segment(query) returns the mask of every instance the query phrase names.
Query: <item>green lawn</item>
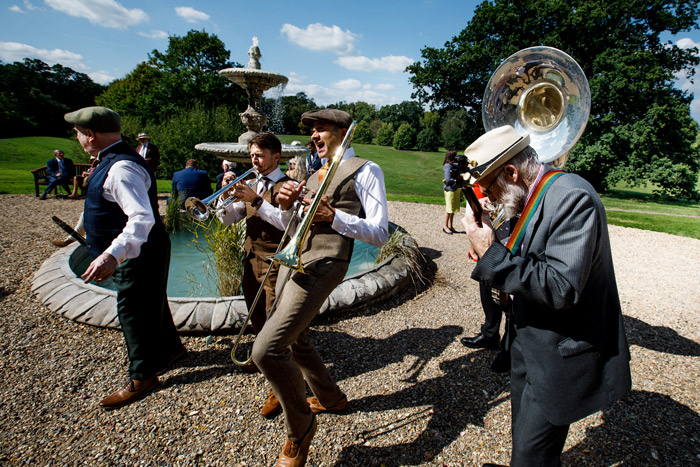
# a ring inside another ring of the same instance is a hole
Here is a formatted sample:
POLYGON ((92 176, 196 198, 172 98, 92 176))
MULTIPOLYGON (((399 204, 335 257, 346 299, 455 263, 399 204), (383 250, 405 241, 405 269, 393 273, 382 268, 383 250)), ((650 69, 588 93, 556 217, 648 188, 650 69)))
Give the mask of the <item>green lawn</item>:
MULTIPOLYGON (((648 188, 627 188, 621 185, 600 195, 607 210, 608 222, 612 224, 668 233, 700 239, 700 207, 697 203, 661 200, 652 196, 648 188)), ((399 151, 392 148, 373 145, 354 144, 355 151, 360 156, 380 164, 384 172, 389 200, 439 204, 444 202, 442 187, 442 164, 444 152, 399 151)), ((47 160, 53 157, 53 149, 60 148, 76 162, 87 162, 88 158, 74 138, 31 137, 0 139, 0 193, 34 193, 34 185, 31 170, 45 165, 47 160)), ((305 143, 310 137, 298 135, 284 135, 279 137, 286 145, 295 140, 305 143)), ((158 190, 162 193, 170 192, 170 180, 158 180, 158 190)))

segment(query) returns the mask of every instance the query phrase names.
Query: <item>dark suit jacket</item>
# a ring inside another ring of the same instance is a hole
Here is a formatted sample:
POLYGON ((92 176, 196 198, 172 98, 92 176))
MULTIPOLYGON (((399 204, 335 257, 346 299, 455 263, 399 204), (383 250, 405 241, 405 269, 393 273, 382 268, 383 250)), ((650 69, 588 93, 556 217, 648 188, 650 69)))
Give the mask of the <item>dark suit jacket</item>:
MULTIPOLYGON (((158 147, 154 143, 148 142, 145 159, 149 164, 155 175, 159 164, 160 155, 158 147)), ((139 145, 135 150, 140 154, 143 145, 139 145)))
MULTIPOLYGON (((63 179, 64 178, 72 180, 75 175, 75 168, 74 164, 72 160, 64 157, 63 161, 66 169, 66 173, 62 174, 59 178, 63 179)), ((47 161, 47 178, 49 177, 56 178, 56 174, 59 170, 59 162, 55 157, 47 161)))
POLYGON ((196 197, 201 200, 212 194, 211 182, 206 171, 190 167, 184 169, 173 173, 172 186, 172 197, 176 199, 179 194, 183 201, 188 197, 196 197))
POLYGON ((625 334, 613 265, 605 213, 602 203, 590 184, 577 175, 565 174, 556 179, 545 194, 526 230, 520 254, 512 255, 501 243, 495 242, 479 261, 471 277, 514 295, 513 316, 517 339, 521 345, 527 369, 527 380, 532 386, 537 400, 549 422, 556 425, 569 424, 599 410, 626 394, 631 388, 628 345, 625 334))

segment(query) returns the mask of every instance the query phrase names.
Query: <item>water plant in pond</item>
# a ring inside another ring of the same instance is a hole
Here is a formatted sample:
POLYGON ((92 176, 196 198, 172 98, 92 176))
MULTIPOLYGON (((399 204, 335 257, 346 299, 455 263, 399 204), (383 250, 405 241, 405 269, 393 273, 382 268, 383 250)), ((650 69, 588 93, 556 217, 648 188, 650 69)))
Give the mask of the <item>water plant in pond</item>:
POLYGON ((386 242, 379 250, 375 259, 375 264, 379 264, 391 257, 395 257, 404 263, 407 267, 414 285, 425 282, 425 277, 423 273, 423 265, 425 262, 425 258, 419 249, 414 239, 404 230, 397 226, 389 236, 386 242))

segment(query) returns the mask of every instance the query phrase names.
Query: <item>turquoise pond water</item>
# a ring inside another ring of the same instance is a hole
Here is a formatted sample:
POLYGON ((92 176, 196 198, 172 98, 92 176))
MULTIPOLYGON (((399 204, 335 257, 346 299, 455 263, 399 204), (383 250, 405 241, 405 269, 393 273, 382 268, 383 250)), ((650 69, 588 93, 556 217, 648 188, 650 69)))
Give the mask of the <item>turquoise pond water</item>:
MULTIPOLYGON (((218 296, 214 283, 207 271, 209 262, 206 254, 191 244, 194 234, 186 229, 182 229, 170 235, 171 245, 172 245, 167 294, 171 297, 197 297, 218 296)), ((361 241, 355 240, 351 262, 346 277, 372 269, 379 249, 374 246, 361 241)), ((92 257, 85 251, 82 258, 76 256, 77 250, 72 256, 77 259, 72 267, 77 276, 81 275, 92 261, 92 257)), ((112 290, 116 290, 111 279, 99 285, 112 290)), ((390 232, 396 227, 390 224, 390 232)))

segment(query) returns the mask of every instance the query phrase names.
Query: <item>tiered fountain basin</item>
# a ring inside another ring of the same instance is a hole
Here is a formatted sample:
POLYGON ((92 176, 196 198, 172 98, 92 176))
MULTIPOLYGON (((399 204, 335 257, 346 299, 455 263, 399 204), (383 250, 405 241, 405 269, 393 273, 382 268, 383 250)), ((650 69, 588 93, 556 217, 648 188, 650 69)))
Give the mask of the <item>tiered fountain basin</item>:
MULTIPOLYGON (((119 329, 116 301, 116 291, 108 287, 91 284, 85 284, 80 276, 92 259, 86 249, 75 244, 59 250, 46 260, 34 275, 32 290, 44 306, 68 319, 78 322, 95 326, 119 329)), ((356 241, 350 268, 344 280, 325 301, 320 310, 321 314, 338 312, 387 298, 400 290, 410 280, 408 268, 400 259, 392 257, 379 264, 373 264, 375 247, 356 241)), ((247 309, 243 296, 221 297, 208 296, 194 297, 171 294, 169 285, 176 283, 178 277, 184 275, 183 268, 192 268, 187 265, 178 265, 177 256, 183 254, 182 248, 188 248, 192 254, 198 250, 190 246, 183 246, 181 241, 174 237, 169 284, 168 299, 174 322, 179 332, 193 334, 227 333, 240 328, 247 316, 247 309)), ((412 247, 418 248, 411 238, 412 247)))

